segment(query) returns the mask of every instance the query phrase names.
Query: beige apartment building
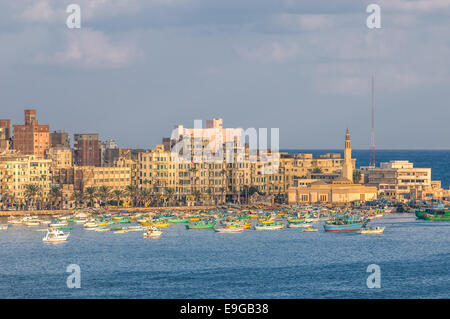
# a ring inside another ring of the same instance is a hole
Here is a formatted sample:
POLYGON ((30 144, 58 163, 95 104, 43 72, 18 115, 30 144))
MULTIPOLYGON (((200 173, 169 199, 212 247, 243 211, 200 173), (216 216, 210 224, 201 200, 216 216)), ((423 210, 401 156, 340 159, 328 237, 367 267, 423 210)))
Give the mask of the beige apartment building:
POLYGON ((56 169, 69 168, 73 166, 73 158, 72 149, 68 147, 58 146, 50 148, 47 152, 46 157, 52 161, 52 168, 56 169))
POLYGON ((46 159, 33 155, 25 155, 14 152, 8 152, 10 153, 0 155, 0 190, 2 194, 6 193, 17 200, 23 202, 25 199, 26 184, 34 184, 40 186, 40 196, 45 198, 48 194, 51 184, 51 174, 50 170, 51 160, 46 159))
POLYGON ((397 160, 393 161, 380 163, 380 167, 361 167, 361 171, 364 173, 365 179, 365 183, 368 185, 377 187, 380 194, 384 194, 386 197, 396 199, 413 199, 414 195, 431 188, 432 183, 431 178, 431 168, 415 168, 411 162, 407 161, 400 161, 397 160))
POLYGON ((74 190, 84 191, 88 187, 97 187, 106 186, 112 189, 123 189, 132 183, 132 164, 130 160, 122 159, 118 159, 112 167, 102 167, 90 166, 74 167, 73 180, 74 190))

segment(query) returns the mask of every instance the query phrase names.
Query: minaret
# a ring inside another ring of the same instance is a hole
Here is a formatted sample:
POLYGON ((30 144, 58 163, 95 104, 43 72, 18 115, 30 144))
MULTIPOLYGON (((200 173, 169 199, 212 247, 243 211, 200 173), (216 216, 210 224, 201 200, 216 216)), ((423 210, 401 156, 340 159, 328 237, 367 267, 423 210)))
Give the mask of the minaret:
POLYGON ((351 145, 350 134, 348 129, 347 127, 345 138, 344 162, 343 164, 342 173, 342 177, 343 177, 351 181, 353 181, 353 168, 351 156, 351 145))

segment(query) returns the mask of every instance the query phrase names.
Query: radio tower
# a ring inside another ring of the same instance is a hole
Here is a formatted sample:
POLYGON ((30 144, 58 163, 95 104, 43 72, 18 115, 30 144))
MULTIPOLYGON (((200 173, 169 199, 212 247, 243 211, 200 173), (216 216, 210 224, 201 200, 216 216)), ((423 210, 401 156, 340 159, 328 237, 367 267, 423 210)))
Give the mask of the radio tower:
POLYGON ((375 167, 376 164, 375 159, 375 140, 374 121, 374 77, 372 74, 371 81, 371 109, 371 133, 370 152, 370 166, 375 167))

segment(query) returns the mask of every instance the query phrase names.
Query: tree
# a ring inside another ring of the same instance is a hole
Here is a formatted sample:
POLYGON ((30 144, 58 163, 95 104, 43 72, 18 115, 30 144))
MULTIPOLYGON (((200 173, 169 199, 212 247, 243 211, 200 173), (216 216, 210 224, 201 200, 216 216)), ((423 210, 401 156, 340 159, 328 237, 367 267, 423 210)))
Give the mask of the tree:
POLYGON ((359 183, 361 180, 362 174, 361 176, 361 171, 357 170, 356 169, 353 173, 353 179, 354 183, 359 183))
POLYGON ((123 191, 119 189, 116 189, 112 192, 115 199, 116 199, 117 205, 118 206, 120 206, 121 197, 123 196, 123 191))
POLYGON ((58 185, 52 185, 49 191, 48 195, 50 203, 51 208, 53 208, 59 201, 60 205, 60 207, 61 209, 62 201, 60 200, 62 196, 62 191, 60 186, 58 185))
POLYGON ((150 200, 151 196, 151 192, 150 190, 146 188, 143 188, 139 190, 139 200, 145 207, 145 203, 149 200, 150 200))
POLYGON ((172 188, 168 188, 167 191, 168 203, 169 207, 172 200, 173 196, 175 192, 176 191, 172 188))
POLYGON ((108 201, 111 195, 111 192, 110 187, 104 185, 99 187, 97 192, 98 196, 103 203, 107 206, 108 201))
POLYGON ((26 184, 25 186, 25 190, 24 195, 26 199, 27 203, 26 202, 27 208, 27 209, 35 204, 37 195, 40 193, 41 189, 41 188, 39 185, 35 184, 26 184))
POLYGON ((312 172, 313 173, 319 174, 323 173, 322 169, 319 167, 317 167, 313 169, 312 172))
POLYGON ((94 205, 94 201, 97 196, 97 187, 92 186, 85 188, 85 193, 87 198, 89 201, 91 207, 95 206, 94 205))
POLYGON ((135 185, 131 185, 131 184, 126 186, 126 192, 127 194, 133 202, 133 206, 136 207, 137 203, 138 196, 139 196, 138 192, 139 190, 137 186, 135 185))
POLYGON ((83 192, 79 191, 74 191, 71 196, 71 200, 75 201, 76 208, 77 207, 79 206, 81 202, 83 202, 85 198, 85 194, 83 192))

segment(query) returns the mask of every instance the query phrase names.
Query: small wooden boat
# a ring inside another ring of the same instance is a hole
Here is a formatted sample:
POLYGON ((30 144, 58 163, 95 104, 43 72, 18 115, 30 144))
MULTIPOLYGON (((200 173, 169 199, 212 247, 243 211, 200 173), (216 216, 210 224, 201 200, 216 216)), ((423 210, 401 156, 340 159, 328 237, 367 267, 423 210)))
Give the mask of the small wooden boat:
POLYGON ((289 223, 288 227, 291 228, 309 228, 315 223, 289 223))
POLYGON ((234 233, 243 232, 244 230, 244 228, 242 227, 235 227, 233 228, 214 228, 215 231, 219 233, 234 233))
POLYGON ((261 225, 256 225, 254 226, 255 230, 280 230, 284 228, 284 224, 263 224, 261 225))
POLYGON ((7 230, 9 226, 8 224, 4 224, 0 225, 0 230, 7 230))

